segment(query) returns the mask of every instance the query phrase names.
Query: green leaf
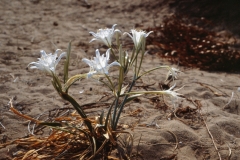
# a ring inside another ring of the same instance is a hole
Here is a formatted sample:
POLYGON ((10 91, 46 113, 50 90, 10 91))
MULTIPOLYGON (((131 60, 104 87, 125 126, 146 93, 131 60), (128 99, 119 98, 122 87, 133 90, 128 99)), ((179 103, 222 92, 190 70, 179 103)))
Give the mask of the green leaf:
POLYGON ((64 66, 64 83, 66 83, 68 79, 68 71, 70 59, 71 46, 71 42, 70 40, 67 50, 67 56, 64 66))
POLYGON ((62 86, 60 81, 57 76, 53 76, 53 80, 55 84, 56 84, 59 89, 62 89, 62 86))
POLYGON ((82 118, 87 118, 87 117, 81 106, 73 99, 75 98, 73 98, 69 95, 68 94, 63 92, 62 94, 62 98, 70 102, 79 114, 82 118))
POLYGON ((62 92, 62 86, 59 80, 56 76, 53 76, 52 84, 59 94, 63 93, 62 92))
POLYGON ((64 92, 68 92, 66 91, 68 90, 70 86, 78 80, 83 79, 87 77, 87 74, 80 74, 73 76, 67 80, 67 81, 64 85, 64 92))
MULTIPOLYGON (((116 100, 116 98, 111 105, 108 111, 105 122, 104 127, 106 131, 107 129, 108 124, 111 120, 111 115, 110 117, 112 108, 113 107, 116 100), (109 119, 110 119, 110 120, 109 121, 109 119)), ((111 125, 111 124, 110 123, 110 125, 111 125)))
POLYGON ((92 125, 90 121, 88 120, 86 120, 87 116, 84 111, 82 107, 76 102, 74 98, 71 97, 71 96, 64 92, 61 93, 62 98, 66 100, 72 104, 72 105, 78 113, 84 120, 85 118, 85 120, 84 121, 87 126, 89 130, 92 134, 94 133, 92 125))
POLYGON ((118 97, 120 94, 122 89, 122 85, 124 80, 124 70, 122 66, 121 65, 119 69, 119 73, 118 86, 118 97))
POLYGON ((135 95, 129 96, 126 101, 125 104, 129 102, 142 95, 144 94, 137 94, 135 95))
POLYGON ((160 66, 149 70, 145 72, 136 78, 138 79, 142 77, 142 76, 151 72, 158 69, 163 68, 169 68, 169 66, 160 66))

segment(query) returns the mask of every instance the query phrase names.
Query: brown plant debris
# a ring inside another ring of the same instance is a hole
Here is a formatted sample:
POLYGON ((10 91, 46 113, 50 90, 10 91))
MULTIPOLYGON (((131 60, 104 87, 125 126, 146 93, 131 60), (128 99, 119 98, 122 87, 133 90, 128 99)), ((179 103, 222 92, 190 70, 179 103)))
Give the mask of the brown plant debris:
MULTIPOLYGON (((86 136, 87 130, 83 124, 83 119, 73 112, 70 117, 59 117, 55 118, 55 122, 61 124, 59 127, 59 125, 53 126, 51 134, 49 136, 45 136, 39 137, 32 135, 9 142, 0 145, 0 149, 1 148, 5 147, 11 144, 16 144, 19 149, 19 151, 14 154, 13 160, 31 160, 50 159, 54 158, 61 159, 76 159, 85 155, 89 153, 85 153, 88 149, 90 145, 89 137, 86 136), (68 123, 64 123, 67 119, 68 123)), ((36 133, 40 131, 37 129, 35 129, 34 134, 38 134, 36 133)), ((24 118, 30 119, 28 117, 24 115, 24 118)), ((34 120, 34 122, 39 122, 38 120, 34 120)), ((15 110, 12 106, 12 111, 15 110)), ((19 116, 23 117, 22 115, 18 114, 19 116)))
POLYGON ((234 49, 233 45, 228 43, 226 37, 220 37, 213 31, 206 29, 212 27, 210 22, 203 18, 196 19, 174 15, 164 19, 163 23, 160 27, 150 28, 146 29, 149 31, 151 30, 155 32, 149 37, 148 44, 152 45, 157 46, 157 50, 153 51, 162 57, 180 65, 188 67, 196 67, 204 70, 225 71, 240 71, 240 52, 234 49), (220 38, 225 40, 219 41, 220 38))
POLYGON ((129 159, 131 152, 132 145, 133 141, 132 135, 128 132, 123 131, 119 130, 114 132, 110 127, 108 122, 106 129, 100 126, 99 121, 99 116, 85 119, 79 116, 76 112, 69 108, 65 108, 51 110, 48 114, 42 114, 36 119, 23 114, 18 111, 14 108, 12 104, 12 100, 10 100, 10 110, 17 115, 25 119, 30 120, 28 128, 30 133, 28 136, 11 141, 8 141, 0 144, 0 149, 8 146, 13 144, 17 145, 18 151, 13 154, 14 157, 13 160, 38 160, 61 159, 89 159, 109 159, 108 156, 112 157, 111 152, 116 149, 117 149, 119 157, 123 157, 125 159, 129 159), (117 139, 117 137, 120 137, 120 134, 128 135, 128 146, 125 148, 121 145, 117 139), (90 121, 94 128, 94 132, 90 132, 84 123, 85 120, 90 121), (44 134, 47 130, 51 134, 44 134), (40 119, 46 119, 47 116, 47 120, 43 121, 40 119))

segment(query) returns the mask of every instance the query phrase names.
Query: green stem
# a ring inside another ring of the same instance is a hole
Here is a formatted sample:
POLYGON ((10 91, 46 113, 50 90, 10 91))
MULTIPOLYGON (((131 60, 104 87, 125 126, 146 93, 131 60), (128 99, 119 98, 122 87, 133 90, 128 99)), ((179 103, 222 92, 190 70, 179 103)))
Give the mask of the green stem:
POLYGON ((112 125, 114 125, 114 123, 117 111, 119 99, 119 94, 116 98, 114 111, 112 119, 112 125))
POLYGON ((138 69, 137 76, 139 76, 139 74, 141 67, 144 55, 143 51, 142 51, 140 63, 138 69))
POLYGON ((108 80, 110 84, 109 87, 110 85, 111 89, 115 94, 115 88, 111 80, 107 74, 105 74, 105 76, 108 80))
POLYGON ((67 82, 68 78, 68 71, 70 60, 71 45, 71 41, 70 40, 67 50, 67 55, 66 60, 64 66, 64 84, 67 82))
POLYGON ((116 61, 118 61, 118 60, 112 48, 112 46, 110 49, 113 56, 116 61))
MULTIPOLYGON (((119 110, 115 121, 113 125, 113 130, 117 130, 116 129, 118 122, 119 119, 124 106, 129 95, 126 95, 124 98, 124 99, 121 104, 119 108, 119 110)), ((132 88, 134 85, 136 81, 137 78, 135 73, 133 79, 133 80, 129 88, 128 92, 129 92, 133 89, 132 88)), ((116 105, 115 107, 117 107, 116 105)), ((114 122, 114 119, 113 120, 114 122)))
POLYGON ((107 126, 108 126, 109 119, 111 112, 113 106, 116 100, 116 98, 111 105, 108 111, 105 122, 104 127, 105 125, 104 129, 105 127, 105 130, 107 130, 107 126))
POLYGON ((134 74, 137 75, 137 61, 138 59, 136 57, 135 62, 135 67, 134 74))
POLYGON ((134 58, 135 52, 135 48, 133 48, 130 60, 130 64, 131 66, 134 58))

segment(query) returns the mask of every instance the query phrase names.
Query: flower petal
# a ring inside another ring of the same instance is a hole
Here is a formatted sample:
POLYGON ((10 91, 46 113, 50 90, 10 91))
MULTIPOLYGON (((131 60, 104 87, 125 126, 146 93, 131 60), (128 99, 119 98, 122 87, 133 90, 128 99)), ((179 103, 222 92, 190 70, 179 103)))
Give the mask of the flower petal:
POLYGON ((127 32, 124 32, 123 35, 127 35, 126 34, 131 38, 133 39, 133 36, 127 32))
POLYGON ((85 58, 83 58, 82 61, 86 63, 90 66, 94 65, 93 64, 92 61, 85 58))
POLYGON ((106 56, 107 62, 109 60, 110 56, 110 49, 111 51, 110 47, 106 52, 106 56))
MULTIPOLYGON (((56 67, 60 60, 64 57, 66 57, 67 53, 66 55, 66 52, 63 52, 63 54, 62 52, 58 58, 55 63, 55 67, 56 67)), ((56 52, 55 51, 55 53, 56 53, 56 52)))
POLYGON ((46 52, 43 50, 41 50, 40 53, 42 56, 47 56, 46 52))
POLYGON ((97 48, 95 52, 96 54, 96 58, 100 59, 99 58, 101 57, 100 54, 99 50, 97 48))
POLYGON ((113 31, 114 29, 114 27, 118 24, 113 24, 112 29, 113 31))
POLYGON ((148 35, 154 32, 152 31, 148 32, 145 36, 146 37, 150 36, 148 35))
POLYGON ((115 61, 113 62, 107 66, 109 68, 115 65, 117 66, 121 66, 120 63, 119 63, 115 61))

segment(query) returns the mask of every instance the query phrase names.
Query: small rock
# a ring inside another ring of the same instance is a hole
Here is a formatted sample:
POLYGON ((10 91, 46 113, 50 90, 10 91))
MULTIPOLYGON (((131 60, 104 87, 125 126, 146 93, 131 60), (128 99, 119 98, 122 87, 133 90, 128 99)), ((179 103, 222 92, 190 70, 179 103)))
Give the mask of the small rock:
POLYGON ((58 23, 57 22, 53 22, 54 27, 55 26, 58 26, 58 23))

